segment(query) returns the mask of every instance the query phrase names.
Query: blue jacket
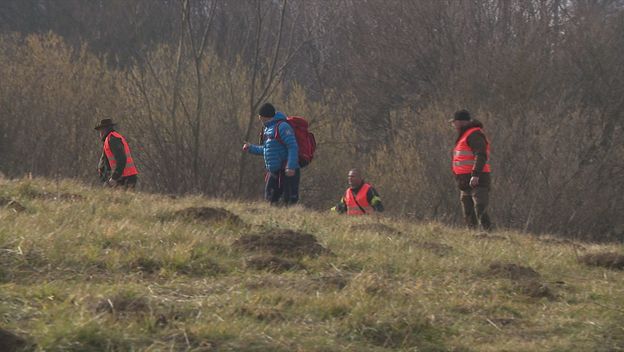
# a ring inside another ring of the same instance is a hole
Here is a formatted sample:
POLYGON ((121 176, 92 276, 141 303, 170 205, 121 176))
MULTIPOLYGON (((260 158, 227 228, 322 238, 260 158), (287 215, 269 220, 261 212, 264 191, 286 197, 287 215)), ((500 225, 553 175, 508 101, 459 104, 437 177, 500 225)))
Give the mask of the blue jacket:
POLYGON ((270 172, 277 172, 285 168, 292 169, 299 169, 298 158, 298 146, 293 128, 286 121, 286 115, 281 112, 277 112, 273 119, 265 123, 263 133, 265 142, 261 145, 250 145, 249 153, 264 156, 265 168, 270 172), (282 141, 276 139, 275 130, 276 126, 279 126, 279 136, 282 141))

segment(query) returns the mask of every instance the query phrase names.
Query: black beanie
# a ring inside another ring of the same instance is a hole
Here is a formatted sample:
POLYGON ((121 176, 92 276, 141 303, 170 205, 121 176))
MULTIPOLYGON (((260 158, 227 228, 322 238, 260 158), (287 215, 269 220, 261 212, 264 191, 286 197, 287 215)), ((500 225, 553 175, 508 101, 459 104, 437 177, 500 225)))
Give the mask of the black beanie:
POLYGON ((275 113, 275 109, 273 105, 269 103, 266 103, 262 105, 259 110, 259 115, 263 117, 274 117, 276 112, 275 113))
POLYGON ((455 112, 453 120, 462 120, 467 121, 471 120, 471 116, 469 112, 467 110, 463 109, 456 112, 455 112))

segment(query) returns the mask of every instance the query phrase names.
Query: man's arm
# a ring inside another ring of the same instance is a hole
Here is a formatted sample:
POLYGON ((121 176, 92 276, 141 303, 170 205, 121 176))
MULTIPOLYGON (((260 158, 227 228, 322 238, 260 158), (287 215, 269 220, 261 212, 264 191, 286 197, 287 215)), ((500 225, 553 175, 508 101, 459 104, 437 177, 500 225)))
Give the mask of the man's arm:
POLYGON ((264 145, 260 145, 250 144, 248 150, 250 154, 258 155, 262 155, 264 152, 264 145))
POLYGON ((337 205, 331 208, 331 211, 334 212, 341 214, 345 213, 347 210, 346 204, 344 198, 344 196, 337 205))
POLYGON ((471 176, 475 177, 479 177, 487 161, 487 142, 485 137, 483 133, 479 132, 473 132, 467 139, 467 143, 472 150, 476 157, 476 161, 472 171, 471 176))
POLYGON ((123 144, 121 139, 110 135, 109 140, 109 145, 116 161, 116 165, 115 170, 112 170, 111 178, 114 180, 119 180, 123 173, 124 167, 125 169, 127 159, 125 153, 123 144))
POLYGON ((382 212, 384 211, 384 207, 383 205, 380 197, 376 190, 372 187, 371 186, 367 193, 367 199, 369 203, 373 208, 376 212, 382 212))

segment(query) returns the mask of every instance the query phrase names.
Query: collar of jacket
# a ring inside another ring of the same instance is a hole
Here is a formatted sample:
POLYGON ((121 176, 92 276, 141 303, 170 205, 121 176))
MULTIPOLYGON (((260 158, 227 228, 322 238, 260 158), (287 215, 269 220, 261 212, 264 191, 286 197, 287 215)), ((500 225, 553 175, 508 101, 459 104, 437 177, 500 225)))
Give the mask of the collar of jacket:
POLYGON ((110 128, 104 135, 102 138, 102 141, 105 141, 109 134, 115 131, 113 128, 110 128))
POLYGON ((278 111, 273 118, 264 124, 264 126, 268 127, 272 126, 278 122, 282 120, 286 121, 287 117, 283 112, 278 111))

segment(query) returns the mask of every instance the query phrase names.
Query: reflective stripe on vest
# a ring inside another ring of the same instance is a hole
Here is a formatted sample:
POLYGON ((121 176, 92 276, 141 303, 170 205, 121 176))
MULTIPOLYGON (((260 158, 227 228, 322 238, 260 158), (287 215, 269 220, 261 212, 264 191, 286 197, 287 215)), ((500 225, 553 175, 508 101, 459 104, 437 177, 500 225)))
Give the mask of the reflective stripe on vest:
MULTIPOLYGON (((478 127, 468 129, 464 132, 457 142, 453 151, 452 168, 454 174, 469 174, 471 173, 476 162, 476 156, 470 147, 467 142, 468 137, 473 133, 478 131, 482 133, 482 129, 478 127)), ((490 158, 490 144, 486 137, 486 163, 483 168, 482 172, 491 172, 489 160, 490 158)))
POLYGON ((345 203, 347 207, 347 215, 363 215, 372 213, 374 210, 369 203, 367 199, 367 194, 369 190, 372 186, 368 183, 364 183, 361 187, 356 196, 354 198, 352 190, 348 188, 345 193, 345 203))
POLYGON ((126 177, 136 175, 139 173, 134 163, 130 150, 129 146, 124 137, 122 136, 116 131, 112 131, 106 138, 104 144, 104 152, 109 162, 110 167, 112 172, 114 172, 117 163, 113 153, 110 147, 109 140, 111 136, 121 139, 122 143, 124 147, 124 152, 126 156, 126 164, 122 173, 122 177, 126 177))

